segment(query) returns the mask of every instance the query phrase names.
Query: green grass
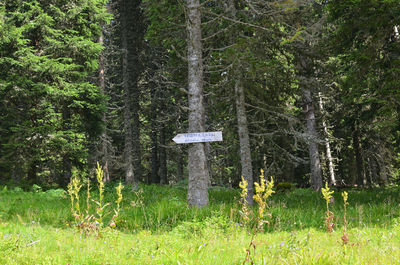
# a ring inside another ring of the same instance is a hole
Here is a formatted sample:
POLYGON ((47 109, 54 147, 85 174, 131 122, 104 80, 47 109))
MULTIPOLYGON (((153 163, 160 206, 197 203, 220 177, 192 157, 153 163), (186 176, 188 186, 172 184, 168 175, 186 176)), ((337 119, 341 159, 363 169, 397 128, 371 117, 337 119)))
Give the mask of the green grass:
MULTIPOLYGON (((239 190, 216 188, 210 189, 210 206, 203 209, 188 208, 186 204, 186 190, 178 187, 162 187, 150 185, 141 187, 144 193, 138 196, 125 188, 121 216, 123 220, 116 230, 103 232, 101 237, 85 236, 74 228, 69 199, 62 191, 26 192, 20 190, 0 191, 0 264, 242 264, 246 255, 245 251, 251 241, 251 236, 239 225, 240 221, 238 200, 239 190), (143 207, 132 207, 131 201, 143 201, 143 207)), ((343 247, 341 240, 343 225, 343 202, 339 193, 335 193, 335 204, 330 208, 335 216, 335 233, 327 233, 324 226, 325 205, 321 195, 304 188, 284 193, 274 194, 269 204, 272 215, 271 221, 265 232, 255 236, 256 252, 252 254, 255 264, 400 264, 400 203, 400 189, 394 188, 360 191, 349 191, 348 228, 349 243, 343 247)), ((116 196, 113 185, 106 188, 106 201, 116 201, 116 196)), ((85 202, 85 192, 81 192, 81 200, 85 202)), ((91 195, 96 198, 94 191, 91 195)))

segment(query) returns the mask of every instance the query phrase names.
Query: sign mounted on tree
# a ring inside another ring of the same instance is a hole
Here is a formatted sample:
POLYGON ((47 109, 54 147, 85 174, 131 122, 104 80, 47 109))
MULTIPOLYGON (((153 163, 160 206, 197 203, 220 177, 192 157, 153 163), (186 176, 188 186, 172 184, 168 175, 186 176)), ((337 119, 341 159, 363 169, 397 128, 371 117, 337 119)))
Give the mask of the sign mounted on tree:
POLYGON ((206 142, 221 141, 223 140, 221 131, 216 131, 218 132, 200 132, 194 133, 178 134, 172 139, 175 143, 179 144, 192 143, 206 142))

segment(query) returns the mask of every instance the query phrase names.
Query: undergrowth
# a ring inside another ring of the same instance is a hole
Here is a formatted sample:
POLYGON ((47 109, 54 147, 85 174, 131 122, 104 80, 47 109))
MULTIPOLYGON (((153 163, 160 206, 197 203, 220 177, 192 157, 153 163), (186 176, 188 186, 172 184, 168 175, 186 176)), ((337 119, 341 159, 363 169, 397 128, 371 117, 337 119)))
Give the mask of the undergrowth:
POLYGON ((100 193, 98 186, 82 182, 78 193, 80 215, 94 214, 97 219, 96 208, 109 204, 102 215, 104 227, 110 227, 117 217, 118 221, 112 233, 105 233, 100 237, 87 236, 71 228, 78 222, 71 214, 71 204, 68 193, 62 190, 43 190, 36 187, 35 191, 27 192, 17 189, 0 188, 0 264, 241 264, 247 252, 251 248, 251 261, 255 264, 400 264, 400 255, 397 250, 400 246, 400 193, 398 188, 366 190, 350 190, 331 194, 337 203, 329 205, 329 211, 335 213, 335 231, 327 234, 325 225, 327 206, 320 194, 307 189, 298 189, 275 194, 268 198, 268 206, 261 212, 257 204, 253 207, 248 207, 247 211, 253 213, 253 219, 246 224, 241 221, 240 190, 221 188, 210 190, 210 206, 202 209, 188 208, 186 202, 186 189, 181 187, 149 185, 142 185, 133 193, 129 187, 118 191, 119 183, 107 183, 104 187, 102 203, 98 204, 100 193), (255 218, 261 213, 265 221, 260 227, 255 218), (251 229, 258 226, 256 238, 252 236, 251 229))

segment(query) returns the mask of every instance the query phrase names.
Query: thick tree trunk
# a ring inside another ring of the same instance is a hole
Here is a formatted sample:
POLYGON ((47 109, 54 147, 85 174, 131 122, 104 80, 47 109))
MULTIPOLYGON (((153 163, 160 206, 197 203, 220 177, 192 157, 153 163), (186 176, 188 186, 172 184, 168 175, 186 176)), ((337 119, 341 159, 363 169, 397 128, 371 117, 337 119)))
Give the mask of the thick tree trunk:
POLYGON ((123 80, 122 82, 124 93, 124 108, 123 112, 124 128, 124 159, 125 177, 125 181, 127 184, 131 184, 135 186, 135 183, 133 167, 133 152, 132 129, 132 123, 131 98, 131 93, 129 83, 128 59, 129 55, 128 52, 128 43, 127 38, 128 34, 127 23, 126 4, 126 0, 123 0, 123 10, 121 13, 121 41, 123 54, 122 63, 122 76, 123 80))
POLYGON ((247 188, 248 192, 246 199, 246 201, 249 205, 253 205, 253 172, 251 154, 250 147, 250 143, 247 119, 245 107, 245 98, 244 91, 239 74, 240 73, 236 73, 235 89, 236 103, 236 112, 238 124, 238 131, 240 146, 241 170, 241 174, 248 184, 247 188))
POLYGON ((322 182, 322 178, 320 160, 317 141, 318 136, 317 134, 316 127, 315 114, 314 110, 312 97, 310 89, 303 88, 303 92, 305 104, 305 111, 307 126, 307 133, 309 136, 309 155, 310 159, 311 179, 311 186, 315 191, 319 191, 323 186, 322 182))
MULTIPOLYGON (((200 4, 199 0, 187 0, 187 20, 186 20, 188 36, 187 42, 188 48, 188 82, 189 104, 189 132, 203 132, 205 128, 205 117, 203 93, 203 69, 201 35, 201 19, 200 4)), ((209 178, 206 155, 204 143, 196 143, 190 145, 188 163, 189 173, 188 198, 188 204, 192 206, 201 207, 207 206, 209 201, 208 194, 208 186, 209 178)))
MULTIPOLYGON (((334 170, 333 160, 331 152, 330 144, 328 136, 329 135, 328 132, 327 125, 325 119, 322 119, 322 124, 325 136, 325 140, 326 154, 328 161, 328 165, 331 182, 333 186, 336 186, 336 180, 334 170)), ((323 105, 322 96, 320 92, 319 94, 319 104, 320 110, 322 113, 323 109, 323 105)))

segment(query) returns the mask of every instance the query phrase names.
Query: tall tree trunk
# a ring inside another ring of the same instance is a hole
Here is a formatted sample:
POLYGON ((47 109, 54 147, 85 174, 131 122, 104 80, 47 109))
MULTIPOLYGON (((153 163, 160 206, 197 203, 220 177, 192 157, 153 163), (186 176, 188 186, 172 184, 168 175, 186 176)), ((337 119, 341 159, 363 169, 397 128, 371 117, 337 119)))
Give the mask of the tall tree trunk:
POLYGON ((124 93, 124 108, 123 112, 124 128, 124 159, 125 177, 125 181, 127 184, 131 184, 135 186, 135 183, 133 167, 133 152, 132 129, 132 123, 131 100, 131 93, 129 84, 128 57, 129 59, 128 48, 128 30, 126 8, 126 0, 122 0, 121 25, 121 33, 122 55, 122 76, 123 80, 122 82, 124 93))
POLYGON ((373 161, 371 160, 374 160, 369 157, 367 157, 367 163, 366 167, 367 165, 367 170, 368 170, 366 178, 369 182, 370 187, 373 187, 374 184, 376 179, 374 179, 373 171, 372 166, 373 161))
MULTIPOLYGON (((199 0, 187 0, 187 18, 186 22, 188 35, 187 41, 188 49, 188 74, 189 120, 189 132, 204 132, 205 126, 205 115, 203 93, 203 71, 201 33, 201 19, 200 4, 199 0)), ((189 174, 188 197, 188 204, 192 206, 203 207, 209 204, 208 191, 209 174, 208 172, 206 155, 204 143, 196 143, 190 145, 188 161, 189 174)))
POLYGON ((306 88, 303 88, 303 92, 305 104, 305 111, 307 126, 307 133, 309 137, 309 152, 311 175, 311 186, 315 191, 319 191, 323 186, 322 182, 322 178, 320 160, 317 141, 318 135, 317 136, 316 126, 315 113, 314 111, 312 95, 310 90, 306 88))
POLYGON ((181 151, 181 148, 179 148, 177 154, 177 182, 178 182, 184 179, 184 160, 183 155, 181 151))
POLYGON ((244 90, 241 81, 240 74, 236 73, 235 89, 236 105, 236 112, 238 124, 238 131, 240 146, 241 170, 241 174, 248 184, 247 188, 248 192, 246 199, 246 201, 249 205, 253 205, 253 172, 251 155, 249 134, 245 106, 245 99, 244 90))
POLYGON ((144 33, 144 28, 143 15, 140 6, 141 0, 127 1, 129 13, 125 12, 127 16, 128 27, 129 41, 128 49, 129 77, 130 82, 129 83, 131 91, 131 107, 133 123, 132 124, 132 138, 134 157, 133 155, 134 178, 136 183, 142 179, 142 162, 140 136, 140 100, 141 96, 139 84, 139 79, 143 68, 140 59, 140 55, 142 48, 142 44, 144 33), (133 16, 136 19, 132 19, 133 16))
POLYGON ((157 130, 158 132, 157 119, 157 104, 158 104, 155 85, 152 81, 150 90, 151 96, 151 131, 150 135, 151 143, 151 183, 155 183, 156 184, 160 183, 160 178, 158 173, 159 169, 158 148, 159 148, 158 143, 157 130))
MULTIPOLYGON (((243 88, 241 72, 238 67, 240 66, 240 62, 238 59, 235 63, 233 72, 235 80, 234 88, 235 92, 236 111, 238 126, 238 132, 240 147, 241 169, 241 175, 248 184, 247 188, 248 192, 246 199, 247 204, 252 205, 253 203, 253 172, 251 154, 250 143, 247 119, 245 105, 245 99, 244 88, 243 88)), ((228 0, 228 11, 235 20, 236 18, 236 9, 233 0, 228 0)))
MULTIPOLYGON (((103 167, 104 171, 103 180, 105 182, 109 182, 110 180, 109 167, 108 168, 109 162, 109 154, 108 152, 109 138, 107 134, 107 121, 106 112, 104 112, 102 117, 102 121, 104 126, 104 130, 100 137, 100 152, 99 156, 101 157, 101 163, 103 167)), ((105 71, 105 57, 103 52, 101 52, 99 58, 99 66, 98 83, 102 94, 104 95, 106 94, 105 71)), ((104 44, 104 38, 103 33, 102 33, 99 38, 98 42, 103 46, 104 44)))
POLYGON ((365 173, 361 147, 360 138, 360 134, 356 121, 354 121, 353 126, 353 147, 355 154, 357 174, 357 178, 356 182, 358 186, 363 186, 365 183, 365 173))
MULTIPOLYGON (((209 177, 209 183, 208 181, 209 188, 211 185, 211 180, 213 176, 212 167, 212 161, 211 144, 208 142, 205 143, 205 148, 207 164, 208 173, 209 177)), ((208 112, 208 102, 207 97, 204 98, 205 110, 205 124, 209 124, 208 123, 209 118, 207 114, 208 112)), ((205 128, 207 130, 209 129, 206 125, 205 128)))
POLYGON ((165 125, 162 125, 160 132, 160 147, 159 151, 160 171, 160 184, 168 184, 167 173, 167 163, 166 144, 166 129, 165 125))
MULTIPOLYGON (((324 118, 322 118, 322 124, 325 136, 325 140, 326 154, 328 161, 328 165, 330 177, 332 185, 336 186, 336 180, 334 170, 333 160, 331 152, 330 144, 328 136, 328 131, 326 122, 324 118)), ((323 105, 322 96, 320 92, 319 95, 319 106, 321 113, 323 110, 323 105)))
POLYGON ((142 164, 140 136, 140 119, 139 114, 140 110, 139 99, 139 93, 138 88, 136 82, 132 95, 132 109, 131 107, 133 119, 132 128, 132 134, 133 150, 134 154, 133 158, 134 174, 135 182, 138 182, 142 177, 142 164))
MULTIPOLYGON (((61 180, 58 182, 62 185, 60 186, 66 187, 70 181, 72 174, 72 169, 71 152, 66 152, 68 153, 64 154, 63 161, 63 171, 61 176, 61 180)), ((66 106, 64 106, 62 112, 63 126, 63 130, 66 131, 70 129, 71 115, 70 109, 66 106)))

